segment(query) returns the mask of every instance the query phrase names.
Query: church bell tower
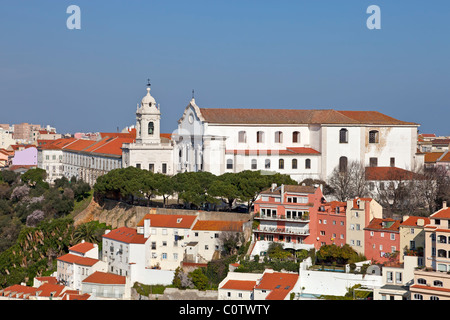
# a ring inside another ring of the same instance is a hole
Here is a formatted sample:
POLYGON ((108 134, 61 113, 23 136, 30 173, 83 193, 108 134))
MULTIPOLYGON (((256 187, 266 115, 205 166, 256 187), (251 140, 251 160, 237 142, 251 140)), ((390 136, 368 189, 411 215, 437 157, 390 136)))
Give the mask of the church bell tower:
POLYGON ((159 108, 156 103, 155 99, 150 95, 150 82, 148 82, 147 87, 147 93, 141 101, 140 105, 137 106, 136 117, 136 143, 147 144, 160 144, 160 122, 161 114, 159 108))

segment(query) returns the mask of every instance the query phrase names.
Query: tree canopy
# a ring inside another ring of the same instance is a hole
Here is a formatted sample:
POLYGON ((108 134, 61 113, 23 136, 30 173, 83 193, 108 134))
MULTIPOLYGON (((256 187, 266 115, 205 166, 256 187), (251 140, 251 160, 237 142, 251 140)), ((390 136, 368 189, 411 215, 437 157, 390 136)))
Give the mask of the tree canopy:
POLYGON ((146 198, 149 204, 153 197, 162 195, 165 206, 169 196, 176 194, 180 200, 187 204, 199 207, 205 204, 218 204, 222 201, 227 205, 230 211, 236 202, 248 203, 249 209, 259 193, 273 184, 298 184, 290 176, 277 173, 266 174, 260 171, 244 171, 237 173, 225 173, 219 176, 206 172, 185 172, 170 176, 132 167, 121 169, 116 169, 98 178, 93 188, 97 199, 109 199, 127 201, 133 204, 136 198, 146 198))

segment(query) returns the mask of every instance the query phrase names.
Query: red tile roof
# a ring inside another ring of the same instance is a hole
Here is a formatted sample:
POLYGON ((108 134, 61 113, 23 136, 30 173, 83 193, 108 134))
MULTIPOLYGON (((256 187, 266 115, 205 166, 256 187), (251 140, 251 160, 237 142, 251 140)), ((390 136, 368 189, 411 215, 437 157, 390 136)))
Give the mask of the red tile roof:
POLYGON ((383 219, 377 218, 373 218, 365 229, 369 230, 382 231, 389 231, 398 232, 401 221, 388 218, 383 219))
POLYGON ((96 271, 81 282, 85 283, 89 283, 106 284, 125 284, 126 280, 125 276, 121 276, 116 274, 102 272, 96 271))
POLYGON ((215 108, 200 108, 201 114, 206 121, 210 123, 237 124, 367 124, 390 125, 417 125, 416 123, 401 121, 375 111, 338 111, 330 109, 326 110, 279 109, 245 109, 215 108))
POLYGON ((439 218, 450 219, 450 207, 448 207, 444 209, 444 208, 441 209, 431 215, 430 218, 439 218))
POLYGON ((43 297, 59 297, 66 287, 63 285, 44 283, 39 287, 37 291, 39 292, 38 296, 43 297))
POLYGON ((366 180, 371 181, 375 180, 382 181, 390 181, 407 180, 420 179, 422 175, 407 170, 395 167, 367 167, 365 172, 366 180))
POLYGON ((196 223, 192 229, 192 230, 215 231, 243 231, 243 227, 244 221, 233 221, 211 220, 200 220, 196 222, 196 223))
POLYGON ((136 229, 126 227, 122 227, 113 230, 108 233, 103 235, 103 237, 109 239, 126 243, 143 244, 148 240, 141 234, 138 234, 136 229))
POLYGON ((144 226, 144 219, 150 219, 150 227, 154 227, 179 228, 190 229, 195 221, 197 217, 196 215, 173 215, 167 214, 169 215, 161 214, 146 214, 143 219, 139 222, 137 226, 144 226))
POLYGON ((283 300, 286 296, 294 287, 298 280, 299 275, 295 273, 284 273, 278 272, 268 273, 266 272, 261 279, 259 283, 254 289, 271 290, 271 293, 265 298, 268 300, 283 300))
POLYGON ((425 153, 424 160, 427 163, 434 163, 445 153, 441 152, 427 152, 429 153, 425 153))
POLYGON ((418 224, 417 224, 419 219, 422 219, 424 223, 423 222, 423 226, 424 226, 430 223, 430 219, 426 217, 413 216, 409 216, 405 221, 401 222, 401 226, 418 226, 418 224))
POLYGON ((229 280, 220 288, 223 289, 237 290, 246 291, 252 291, 254 288, 256 284, 256 281, 240 280, 229 280))
POLYGON ((92 266, 101 260, 87 257, 83 257, 69 253, 58 258, 56 259, 64 262, 71 263, 86 266, 92 266))
POLYGON ((94 244, 93 244, 89 242, 82 242, 80 243, 75 245, 69 248, 69 251, 72 251, 80 253, 85 253, 95 248, 94 244))

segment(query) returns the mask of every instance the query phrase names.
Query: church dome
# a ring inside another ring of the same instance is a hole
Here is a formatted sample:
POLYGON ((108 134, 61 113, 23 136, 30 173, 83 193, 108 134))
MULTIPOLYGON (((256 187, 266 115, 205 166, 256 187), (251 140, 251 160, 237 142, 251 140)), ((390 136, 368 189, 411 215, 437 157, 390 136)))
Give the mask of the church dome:
POLYGON ((160 112, 156 104, 156 101, 152 95, 151 97, 150 91, 150 87, 147 87, 147 95, 142 98, 139 110, 142 113, 158 113, 160 112))

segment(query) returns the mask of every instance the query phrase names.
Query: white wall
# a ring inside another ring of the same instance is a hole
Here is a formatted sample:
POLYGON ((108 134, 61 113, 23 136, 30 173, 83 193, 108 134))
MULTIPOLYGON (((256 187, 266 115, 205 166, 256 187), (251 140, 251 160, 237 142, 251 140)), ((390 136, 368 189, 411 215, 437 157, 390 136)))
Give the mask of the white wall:
POLYGON ((357 284, 360 284, 369 288, 380 288, 383 284, 382 275, 357 274, 338 272, 317 271, 307 270, 307 268, 310 264, 310 259, 307 263, 306 260, 300 264, 300 269, 298 287, 302 288, 302 293, 318 295, 325 295, 344 296, 350 288, 357 284))

